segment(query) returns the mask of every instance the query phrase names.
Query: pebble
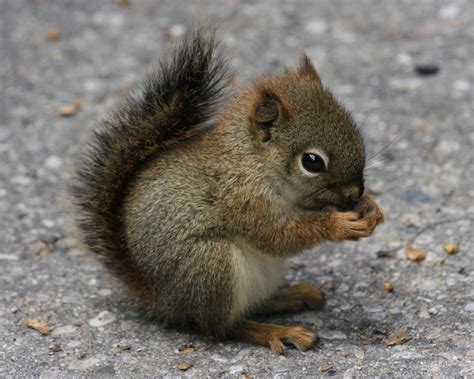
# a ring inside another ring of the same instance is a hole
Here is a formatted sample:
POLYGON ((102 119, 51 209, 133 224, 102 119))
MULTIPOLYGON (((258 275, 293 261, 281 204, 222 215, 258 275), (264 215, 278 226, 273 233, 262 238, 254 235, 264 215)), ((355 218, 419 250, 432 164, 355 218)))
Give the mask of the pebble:
POLYGON ((439 200, 439 199, 432 196, 420 190, 410 190, 412 191, 408 191, 404 192, 403 197, 406 202, 417 205, 422 204, 434 204, 440 201, 439 200))
POLYGON ((459 6, 455 3, 450 3, 452 4, 448 4, 444 5, 439 9, 438 14, 441 19, 447 20, 451 20, 456 18, 459 14, 460 10, 459 6))
POLYGON ((0 254, 0 260, 17 260, 19 259, 18 256, 11 254, 0 254))
POLYGON ((116 320, 116 316, 108 311, 101 311, 96 317, 89 320, 89 324, 94 327, 99 327, 107 325, 115 321, 116 320))
POLYGON ((464 310, 467 312, 474 312, 474 302, 470 302, 468 303, 464 306, 464 310))
POLYGON ((169 34, 171 38, 175 40, 176 39, 180 38, 186 32, 186 28, 184 25, 180 24, 174 24, 169 30, 169 34))
POLYGON ((244 371, 244 367, 241 365, 233 365, 228 369, 228 373, 231 375, 233 375, 242 374, 244 371))
POLYGON ((216 354, 214 354, 209 357, 214 361, 215 361, 219 363, 227 363, 228 360, 224 357, 222 355, 216 354))
POLYGON ((357 347, 354 352, 354 356, 355 355, 357 359, 362 360, 364 359, 365 355, 365 353, 363 349, 359 347, 357 347))
POLYGON ((434 75, 438 73, 440 69, 438 65, 434 63, 428 62, 424 63, 420 63, 415 65, 415 69, 416 73, 422 76, 427 76, 434 75))
POLYGON ((457 80, 453 82, 453 86, 454 90, 462 92, 466 92, 470 91, 471 87, 470 83, 468 81, 464 80, 457 80))
POLYGON ((91 357, 84 359, 75 361, 69 364, 68 369, 71 370, 85 370, 95 365, 100 362, 102 358, 100 357, 91 357))
POLYGON ((458 282, 457 280, 451 277, 450 277, 445 280, 445 283, 448 288, 449 287, 455 286, 458 282))
POLYGON ((42 219, 42 223, 45 227, 49 228, 53 228, 55 226, 55 222, 53 220, 45 219, 43 221, 42 219))
POLYGON ((53 170, 60 168, 63 164, 63 161, 59 156, 55 155, 51 155, 45 160, 44 164, 46 168, 53 170))
POLYGON ((456 141, 455 140, 443 139, 444 140, 440 141, 436 147, 436 152, 441 153, 439 154, 445 155, 454 153, 458 152, 461 148, 461 145, 456 141))
POLYGON ((340 331, 336 330, 325 330, 323 329, 318 331, 318 336, 321 338, 331 340, 343 339, 347 339, 348 338, 347 335, 340 331))
POLYGON ((319 35, 323 34, 327 31, 328 27, 327 23, 325 21, 318 19, 313 19, 308 22, 305 26, 305 30, 310 33, 314 35, 319 35))
POLYGON ((364 305, 363 308, 367 313, 377 313, 385 311, 383 310, 385 309, 381 306, 376 304, 366 304, 368 305, 364 305))
POLYGON ((347 292, 350 288, 346 283, 342 283, 336 290, 335 292, 338 293, 338 294, 347 292))
POLYGON ((99 295, 102 296, 104 296, 105 297, 110 295, 114 292, 110 289, 104 288, 105 289, 100 289, 98 292, 99 295))
POLYGON ((412 65, 413 60, 411 56, 409 54, 405 53, 400 53, 402 54, 397 55, 396 59, 398 64, 405 67, 411 67, 412 65))
POLYGON ((9 138, 11 133, 10 132, 10 131, 3 127, 0 127, 0 143, 6 142, 9 138))
POLYGON ((422 84, 421 80, 415 78, 405 79, 397 78, 391 79, 389 84, 393 89, 398 90, 404 92, 409 92, 414 91, 420 87, 422 86, 422 84))
POLYGON ((65 326, 61 326, 54 329, 52 333, 53 336, 58 336, 71 334, 76 332, 76 327, 75 327, 72 325, 63 325, 65 326))
POLYGON ((430 314, 427 308, 427 306, 428 305, 424 304, 420 307, 420 311, 418 313, 418 317, 421 319, 428 319, 430 318, 430 314))
POLYGON ((23 175, 18 175, 11 178, 10 181, 12 184, 22 186, 26 186, 30 185, 32 181, 31 178, 28 177, 23 175))
POLYGON ((92 378, 110 378, 115 376, 116 372, 113 366, 109 365, 105 365, 107 366, 98 367, 100 368, 95 369, 91 377, 92 378))

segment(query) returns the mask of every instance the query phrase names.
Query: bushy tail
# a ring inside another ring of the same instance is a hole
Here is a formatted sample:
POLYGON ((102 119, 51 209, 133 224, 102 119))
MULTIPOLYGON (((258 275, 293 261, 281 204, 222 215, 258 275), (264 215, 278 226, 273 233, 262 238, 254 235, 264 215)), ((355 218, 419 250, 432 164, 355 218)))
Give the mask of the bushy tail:
POLYGON ((167 141, 179 138, 187 131, 204 123, 211 118, 231 78, 221 47, 215 40, 214 32, 200 29, 187 34, 170 59, 161 61, 159 68, 148 76, 140 95, 128 100, 125 105, 109 118, 95 134, 94 139, 85 155, 79 163, 74 181, 70 188, 73 201, 78 210, 77 224, 87 248, 99 254, 106 265, 116 276, 124 281, 137 297, 146 298, 148 289, 146 281, 127 252, 127 247, 123 237, 121 209, 123 197, 130 177, 167 141))

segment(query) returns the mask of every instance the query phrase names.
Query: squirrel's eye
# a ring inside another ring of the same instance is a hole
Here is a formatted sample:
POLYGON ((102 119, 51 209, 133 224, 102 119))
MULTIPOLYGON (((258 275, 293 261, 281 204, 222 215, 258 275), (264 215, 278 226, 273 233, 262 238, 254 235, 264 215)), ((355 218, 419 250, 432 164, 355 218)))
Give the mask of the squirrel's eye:
POLYGON ((326 164, 324 159, 318 154, 311 152, 306 152, 308 153, 303 153, 301 160, 301 164, 304 169, 308 172, 312 174, 316 174, 324 172, 326 169, 326 164))

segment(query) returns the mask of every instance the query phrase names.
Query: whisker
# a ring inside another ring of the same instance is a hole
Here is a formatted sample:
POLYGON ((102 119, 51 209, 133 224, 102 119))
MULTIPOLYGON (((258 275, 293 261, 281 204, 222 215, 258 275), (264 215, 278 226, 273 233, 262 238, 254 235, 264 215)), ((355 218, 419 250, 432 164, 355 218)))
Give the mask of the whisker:
POLYGON ((412 137, 417 131, 418 130, 414 129, 396 137, 386 145, 379 151, 368 158, 367 158, 366 162, 369 163, 374 159, 382 154, 395 144, 401 142, 399 141, 404 140, 412 137))

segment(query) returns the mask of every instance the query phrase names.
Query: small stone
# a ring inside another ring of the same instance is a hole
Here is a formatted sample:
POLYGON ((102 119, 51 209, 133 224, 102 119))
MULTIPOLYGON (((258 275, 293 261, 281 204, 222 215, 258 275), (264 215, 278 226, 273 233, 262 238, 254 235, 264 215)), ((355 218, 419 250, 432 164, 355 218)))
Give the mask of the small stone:
POLYGON ((58 336, 71 334, 76 332, 76 328, 72 325, 63 325, 65 326, 61 326, 55 329, 52 334, 54 336, 58 336))
POLYGON ((326 372, 332 369, 334 369, 334 364, 332 363, 328 363, 324 365, 319 368, 320 371, 322 372, 326 372))
POLYGON ((117 347, 122 351, 129 351, 131 350, 131 346, 127 343, 126 342, 122 342, 117 345, 117 347))
POLYGON ((61 345, 56 343, 52 344, 50 344, 49 347, 49 352, 53 354, 62 350, 61 345))
POLYGON ((347 336, 343 332, 335 330, 326 330, 322 329, 324 330, 319 330, 318 335, 321 338, 330 340, 341 339, 347 339, 347 336))
POLYGON ((61 167, 63 163, 61 158, 59 156, 55 155, 51 155, 46 159, 44 164, 46 168, 54 170, 59 168, 61 167))
POLYGON ((130 4, 130 0, 115 0, 115 4, 116 4, 120 6, 129 6, 130 4))
POLYGON ((336 290, 335 292, 339 294, 344 293, 348 291, 349 291, 350 287, 345 283, 342 283, 336 290))
POLYGON ((459 15, 460 9, 458 5, 454 3, 450 3, 452 4, 447 4, 443 6, 439 9, 438 14, 441 19, 445 19, 447 20, 454 19, 459 15))
POLYGON ((82 356, 81 356, 79 360, 70 363, 68 367, 69 370, 85 370, 95 365, 101 361, 101 357, 90 357, 84 360, 85 356, 86 355, 82 356))
POLYGON ((359 347, 356 348, 354 353, 357 359, 359 360, 363 360, 365 356, 365 353, 363 349, 359 347))
POLYGON ((435 307, 431 307, 428 309, 428 313, 432 315, 434 315, 438 314, 439 310, 435 307))
POLYGON ((62 35, 61 29, 58 26, 54 25, 56 26, 52 26, 46 33, 46 38, 50 41, 55 41, 60 39, 62 35))
POLYGON ((242 365, 233 365, 228 369, 228 373, 231 375, 233 375, 242 374, 244 371, 244 369, 242 365))
POLYGON ((383 290, 387 292, 393 292, 394 290, 394 288, 393 283, 387 281, 383 283, 383 290))
POLYGON ((110 365, 106 365, 95 369, 91 378, 101 378, 101 379, 114 377, 116 374, 114 367, 110 365))
POLYGON ((73 103, 66 105, 62 106, 58 109, 57 114, 62 117, 70 117, 74 115, 82 109, 82 100, 78 99, 76 99, 73 103))
POLYGON ((184 25, 180 24, 174 24, 169 30, 169 35, 171 39, 178 39, 183 36, 186 31, 186 27, 184 25))
POLYGON ((438 65, 434 63, 426 62, 426 63, 415 64, 415 69, 416 73, 422 76, 427 76, 434 75, 438 73, 440 69, 438 65))
POLYGON ((470 302, 468 303, 464 306, 464 310, 467 312, 474 312, 474 302, 470 302))
POLYGON ((403 344, 411 340, 412 338, 408 333, 406 328, 400 328, 390 333, 388 337, 384 340, 385 345, 388 346, 403 344))
POLYGON ((187 354, 194 352, 195 349, 192 347, 187 347, 181 350, 179 350, 179 353, 184 355, 187 354))
POLYGON ((365 304, 367 305, 363 305, 363 309, 368 313, 379 313, 384 311, 384 309, 382 306, 375 304, 365 304))
POLYGON ((376 257, 379 258, 394 258, 394 251, 392 250, 380 250, 376 252, 376 257))
POLYGON ((218 354, 214 354, 209 357, 214 361, 218 363, 224 364, 228 362, 228 360, 224 357, 218 354))
POLYGON ((98 292, 99 295, 102 296, 104 296, 105 297, 110 295, 114 292, 110 289, 104 288, 105 289, 100 289, 98 292))
POLYGON ((37 319, 28 319, 27 321, 26 319, 26 324, 28 327, 37 331, 41 334, 44 335, 48 335, 53 331, 53 327, 48 324, 37 319))
POLYGON ((41 256, 49 256, 51 253, 51 246, 47 243, 41 240, 39 241, 37 241, 35 248, 35 254, 41 256))
POLYGON ((430 317, 430 313, 428 311, 426 304, 423 304, 420 308, 420 309, 418 313, 418 317, 421 319, 429 319, 430 317))
POLYGON ((415 248, 412 244, 407 243, 405 246, 405 255, 411 260, 416 262, 420 262, 424 260, 425 260, 427 254, 426 251, 419 249, 415 248))
POLYGON ((471 86, 469 82, 465 80, 456 80, 455 82, 454 80, 453 86, 454 90, 461 92, 469 92, 471 88, 471 86))
POLYGON ((306 31, 314 35, 319 35, 323 34, 327 31, 328 27, 327 23, 323 20, 317 19, 313 19, 308 22, 305 26, 306 31))
POLYGON ((181 363, 176 366, 179 370, 183 371, 187 371, 188 369, 192 367, 192 365, 185 363, 181 363))
POLYGON ((0 260, 8 260, 12 261, 13 260, 17 260, 19 259, 18 256, 17 256, 13 254, 0 254, 0 260))
POLYGON ((448 254, 455 254, 459 252, 459 247, 457 244, 451 243, 447 243, 443 245, 443 247, 444 251, 448 254))
POLYGON ((89 324, 94 327, 99 327, 107 325, 115 321, 116 320, 116 316, 111 313, 107 311, 102 311, 94 318, 89 320, 89 324))
POLYGON ((55 222, 52 220, 48 219, 44 219, 43 221, 42 219, 42 223, 45 227, 49 228, 53 228, 55 226, 55 222))
POLYGON ((325 363, 327 364, 323 365, 319 368, 319 371, 324 372, 331 370, 334 368, 334 363, 325 363))
POLYGON ((27 186, 31 184, 32 180, 30 177, 22 175, 18 175, 11 178, 10 181, 12 184, 22 186, 27 186))

